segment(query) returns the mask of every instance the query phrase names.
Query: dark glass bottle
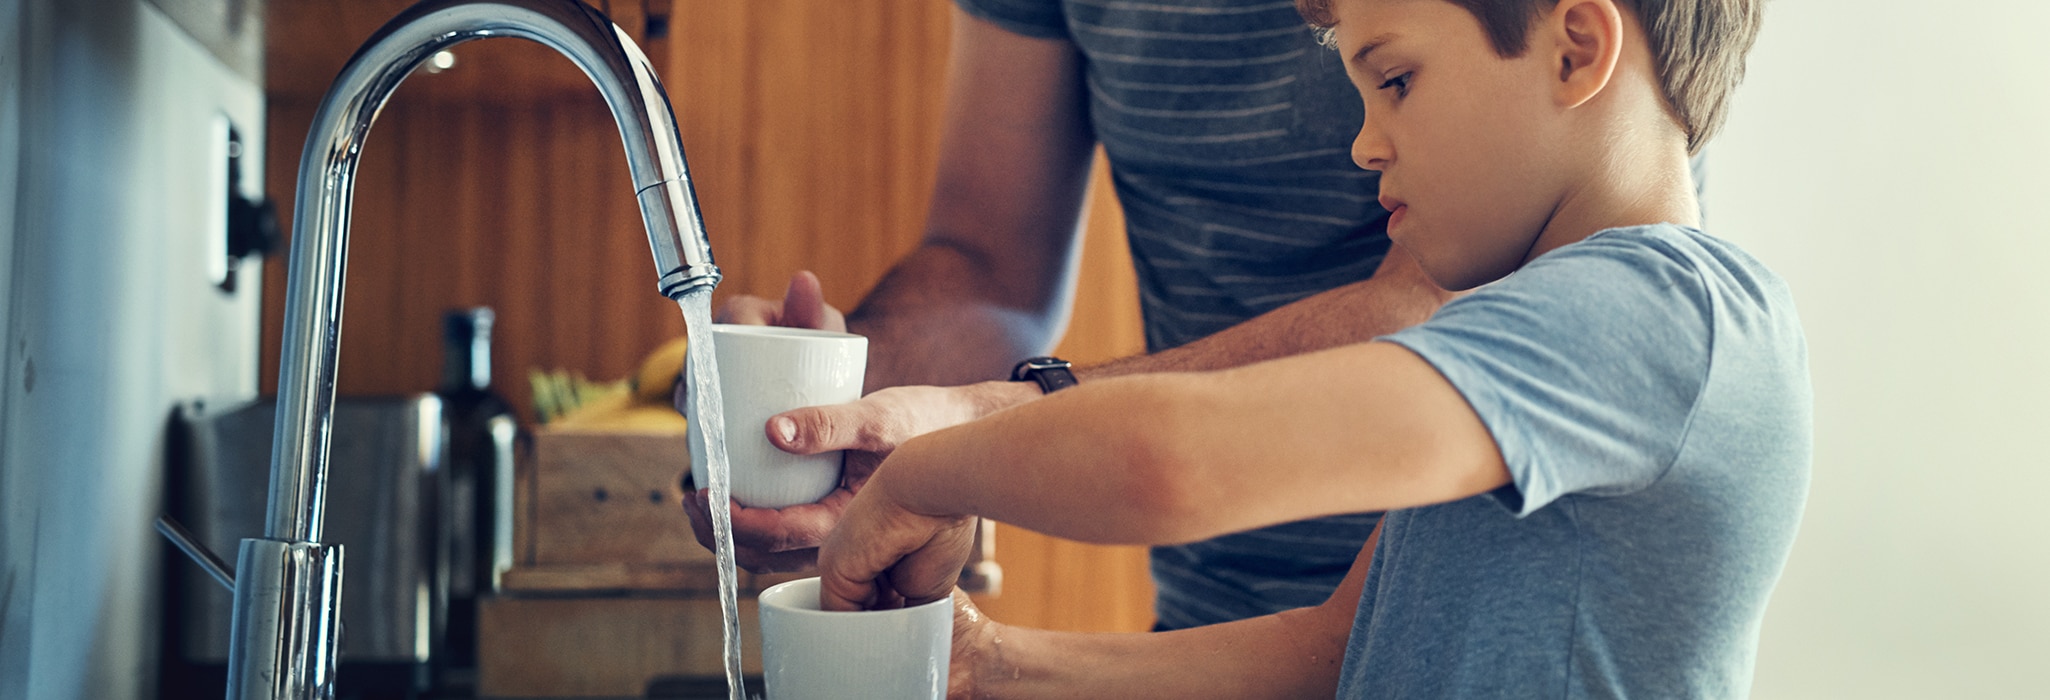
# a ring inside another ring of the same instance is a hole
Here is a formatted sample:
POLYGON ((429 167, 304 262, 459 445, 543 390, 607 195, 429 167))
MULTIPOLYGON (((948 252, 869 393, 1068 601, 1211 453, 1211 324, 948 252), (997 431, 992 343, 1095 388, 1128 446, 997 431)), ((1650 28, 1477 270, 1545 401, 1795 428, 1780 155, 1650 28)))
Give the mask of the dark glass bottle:
POLYGON ((509 403, 492 391, 491 333, 495 315, 488 306, 448 311, 444 316, 444 368, 436 393, 442 402, 447 458, 438 487, 441 508, 440 545, 446 604, 443 628, 435 655, 436 685, 448 692, 475 688, 477 601, 495 590, 501 566, 498 543, 511 535, 506 529, 510 507, 512 409, 509 403))

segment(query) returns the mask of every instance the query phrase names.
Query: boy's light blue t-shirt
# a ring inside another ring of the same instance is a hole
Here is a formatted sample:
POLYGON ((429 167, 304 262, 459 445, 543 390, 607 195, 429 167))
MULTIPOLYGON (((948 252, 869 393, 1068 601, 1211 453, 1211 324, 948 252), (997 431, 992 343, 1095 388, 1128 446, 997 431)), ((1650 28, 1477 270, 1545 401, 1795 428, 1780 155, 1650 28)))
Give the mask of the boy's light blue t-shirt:
POLYGON ((1485 496, 1387 514, 1346 651, 1339 696, 1345 698, 1724 698, 1748 694, 1760 622, 1793 540, 1808 486, 1811 449, 1811 395, 1804 338, 1788 290, 1780 279, 1737 247, 1688 228, 1663 225, 1609 230, 1541 256, 1514 274, 1449 304, 1425 324, 1386 337, 1424 357, 1459 390, 1494 436, 1514 482, 1485 496))

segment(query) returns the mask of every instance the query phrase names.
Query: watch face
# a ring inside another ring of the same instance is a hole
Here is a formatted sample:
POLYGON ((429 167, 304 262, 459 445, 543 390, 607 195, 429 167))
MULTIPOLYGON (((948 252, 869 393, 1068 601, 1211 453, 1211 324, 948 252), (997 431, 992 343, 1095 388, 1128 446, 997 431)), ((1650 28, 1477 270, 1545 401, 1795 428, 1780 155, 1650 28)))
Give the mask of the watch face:
POLYGON ((1054 357, 1041 356, 1027 359, 1019 363, 1012 372, 1012 378, 1015 382, 1034 378, 1040 372, 1048 370, 1066 370, 1072 365, 1068 362, 1054 357))

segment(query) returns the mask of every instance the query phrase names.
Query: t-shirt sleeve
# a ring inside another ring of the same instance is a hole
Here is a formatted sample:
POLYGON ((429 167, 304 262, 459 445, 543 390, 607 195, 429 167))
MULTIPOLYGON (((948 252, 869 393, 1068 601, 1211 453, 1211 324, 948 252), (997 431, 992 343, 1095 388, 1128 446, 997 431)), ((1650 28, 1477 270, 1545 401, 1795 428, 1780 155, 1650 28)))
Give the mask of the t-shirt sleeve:
POLYGON ((1069 32, 1061 0, 955 0, 956 5, 969 14, 1020 35, 1039 38, 1068 38, 1069 32))
POLYGON ((1509 277, 1447 304, 1428 322, 1383 338, 1412 350, 1429 362, 1461 393, 1494 437, 1513 481, 1492 495, 1521 517, 1569 494, 1622 495, 1647 487, 1663 476, 1677 457, 1691 414, 1707 378, 1713 338, 1712 303, 1697 267, 1669 243, 1652 237, 1599 235, 1541 257, 1509 277))

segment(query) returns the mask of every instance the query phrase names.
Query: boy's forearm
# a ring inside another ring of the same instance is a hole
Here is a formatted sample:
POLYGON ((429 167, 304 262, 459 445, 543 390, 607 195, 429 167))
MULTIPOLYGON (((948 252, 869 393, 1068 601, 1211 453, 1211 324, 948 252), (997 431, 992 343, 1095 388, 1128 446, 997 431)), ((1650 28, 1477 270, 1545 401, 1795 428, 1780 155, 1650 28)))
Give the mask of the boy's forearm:
POLYGON ((1149 374, 1090 383, 906 442, 882 467, 903 507, 932 516, 980 515, 1069 539, 1112 544, 1167 544, 1329 514, 1385 510, 1450 501, 1491 490, 1509 481, 1492 437, 1459 393, 1430 365, 1403 347, 1369 342, 1222 372, 1149 374))
POLYGON ((1118 379, 1060 393, 905 442, 886 460, 869 486, 888 480, 894 500, 915 513, 936 516, 979 515, 1068 539, 1108 544, 1145 544, 1187 540, 1215 529, 1215 514, 1192 507, 1190 474, 1181 473, 1177 455, 1164 449, 1193 424, 1181 415, 1201 409, 1190 386, 1197 375, 1165 374, 1118 379))

